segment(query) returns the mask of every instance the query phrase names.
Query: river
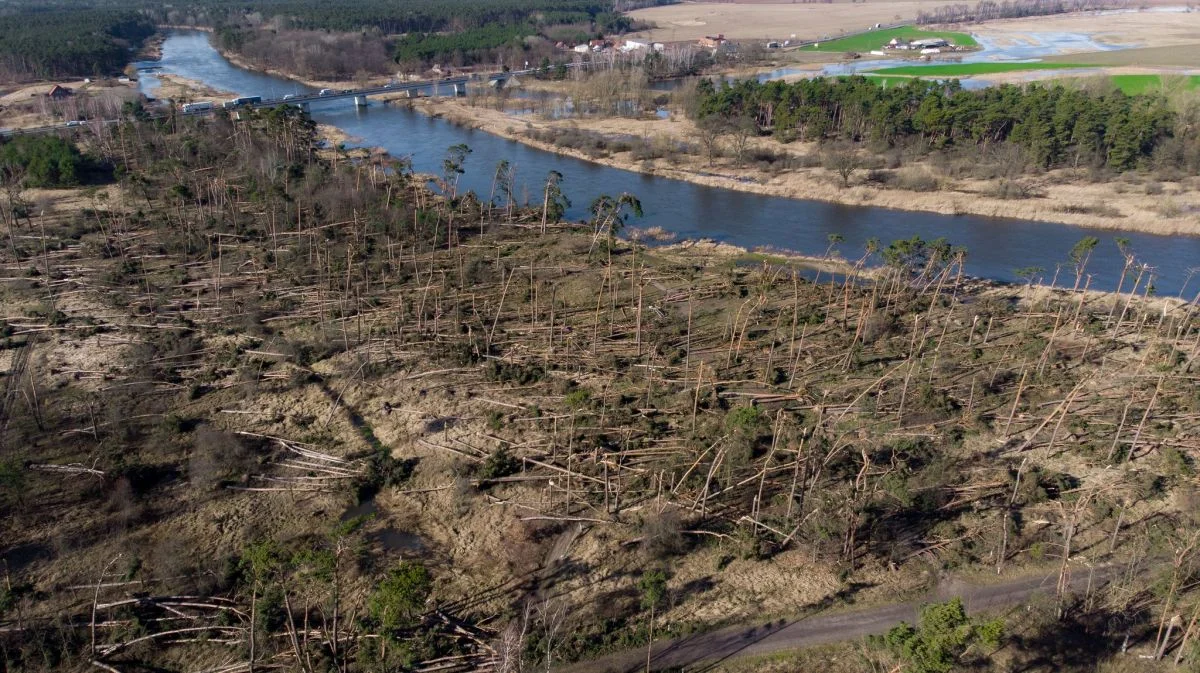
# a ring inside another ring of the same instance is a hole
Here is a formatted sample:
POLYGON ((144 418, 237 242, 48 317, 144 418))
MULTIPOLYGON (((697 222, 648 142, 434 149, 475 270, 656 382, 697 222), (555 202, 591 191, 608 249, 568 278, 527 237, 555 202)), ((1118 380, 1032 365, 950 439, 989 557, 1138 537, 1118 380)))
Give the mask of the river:
MULTIPOLYGON (((1048 281, 1058 265, 1065 263, 1072 245, 1089 234, 1101 239, 1087 270, 1094 275, 1093 289, 1115 289, 1124 261, 1113 239, 1126 237, 1140 260, 1156 267, 1156 290, 1161 294, 1178 294, 1191 278, 1191 269, 1200 265, 1200 238, 1098 230, 1069 225, 967 215, 955 216, 789 199, 704 186, 612 168, 543 151, 476 130, 460 127, 396 105, 375 104, 358 109, 348 100, 312 104, 310 113, 317 122, 336 126, 357 139, 358 145, 383 147, 395 156, 410 156, 417 171, 440 174, 442 160, 448 147, 463 142, 472 149, 460 187, 487 195, 496 165, 502 158, 516 166, 520 199, 541 200, 541 185, 551 169, 564 175, 563 188, 573 204, 567 215, 584 219, 587 205, 599 194, 635 194, 644 206, 645 216, 630 224, 639 227, 660 227, 683 238, 709 238, 751 248, 766 246, 809 254, 823 254, 833 233, 845 240, 835 248, 848 258, 858 258, 871 237, 885 242, 916 235, 928 240, 941 237, 968 250, 966 272, 981 277, 1014 282, 1016 268, 1042 267, 1048 281)), ((138 63, 139 68, 157 68, 239 95, 274 96, 311 90, 293 81, 235 67, 210 45, 207 33, 181 31, 170 34, 163 44, 161 61, 138 63)), ((144 71, 139 78, 143 93, 153 96, 158 83, 153 71, 144 71)), ((1188 289, 1195 293, 1199 279, 1188 289)), ((1065 269, 1059 279, 1071 276, 1065 269)))

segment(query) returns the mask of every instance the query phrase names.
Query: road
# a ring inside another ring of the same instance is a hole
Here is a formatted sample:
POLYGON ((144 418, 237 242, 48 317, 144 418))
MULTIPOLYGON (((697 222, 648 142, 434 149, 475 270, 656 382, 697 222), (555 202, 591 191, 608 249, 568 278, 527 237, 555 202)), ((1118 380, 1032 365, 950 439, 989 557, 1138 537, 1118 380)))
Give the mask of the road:
MULTIPOLYGON (((918 607, 923 603, 961 597, 969 612, 973 613, 1022 604, 1037 594, 1054 595, 1058 574, 1029 576, 994 584, 973 586, 955 582, 940 587, 921 599, 904 603, 776 621, 769 624, 741 625, 656 643, 651 654, 650 668, 654 670, 686 668, 702 664, 700 671, 727 659, 765 655, 884 633, 902 621, 915 623, 918 607)), ((646 648, 635 648, 559 668, 557 673, 631 673, 646 669, 646 648)), ((1090 574, 1084 569, 1073 573, 1071 584, 1073 591, 1086 590, 1090 574)), ((1101 586, 1114 571, 1098 568, 1092 578, 1093 586, 1101 586)))
MULTIPOLYGON (((457 93, 456 88, 472 82, 484 82, 503 81, 516 76, 527 76, 542 72, 541 67, 521 70, 501 72, 482 75, 461 76, 442 79, 400 83, 392 83, 382 86, 333 91, 325 88, 326 93, 314 93, 284 96, 279 98, 264 98, 259 101, 227 109, 251 108, 255 109, 275 107, 282 105, 297 105, 355 98, 388 93, 404 93, 428 88, 438 92, 447 86, 450 93, 457 93)), ((120 119, 76 120, 45 126, 8 129, 0 129, 0 137, 10 137, 18 135, 36 135, 92 126, 101 126, 119 123, 120 119)), ((175 112, 183 116, 209 116, 224 108, 219 102, 209 109, 175 112)), ((587 68, 591 62, 574 62, 561 65, 567 68, 587 68)), ((167 117, 167 113, 151 114, 147 119, 161 119, 167 117)))

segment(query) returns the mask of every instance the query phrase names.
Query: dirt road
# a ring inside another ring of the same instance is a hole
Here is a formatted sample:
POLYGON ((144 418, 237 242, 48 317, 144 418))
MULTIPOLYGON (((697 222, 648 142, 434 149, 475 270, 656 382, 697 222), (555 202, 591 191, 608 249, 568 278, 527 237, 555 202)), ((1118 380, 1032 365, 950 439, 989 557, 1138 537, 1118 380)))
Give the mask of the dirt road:
MULTIPOLYGON (((1054 595, 1057 573, 1025 577, 995 584, 976 586, 953 582, 942 585, 924 598, 906 603, 778 621, 768 624, 734 626, 656 644, 651 655, 651 670, 678 669, 703 664, 695 670, 703 670, 718 662, 733 658, 763 655, 883 633, 901 621, 914 622, 919 604, 960 596, 971 613, 1026 603, 1037 594, 1054 595)), ((559 673, 629 673, 646 669, 646 649, 638 648, 559 668, 559 673)), ((1071 586, 1074 591, 1085 591, 1089 584, 1089 572, 1081 568, 1072 577, 1071 586)), ((1093 588, 1102 585, 1110 573, 1098 568, 1090 581, 1093 588)))

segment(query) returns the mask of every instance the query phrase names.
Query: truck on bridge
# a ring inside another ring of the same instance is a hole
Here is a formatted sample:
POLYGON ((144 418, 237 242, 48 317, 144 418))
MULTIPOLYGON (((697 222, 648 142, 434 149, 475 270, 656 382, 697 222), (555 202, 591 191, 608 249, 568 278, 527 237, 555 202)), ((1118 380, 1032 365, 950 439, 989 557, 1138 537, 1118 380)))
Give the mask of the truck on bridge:
POLYGON ((212 102, 205 101, 203 102, 199 102, 183 104, 181 107, 182 112, 187 113, 195 113, 209 111, 213 109, 214 105, 212 102))
POLYGON ((245 106, 256 105, 262 102, 262 96, 247 96, 232 99, 222 104, 222 107, 226 109, 232 109, 245 106))

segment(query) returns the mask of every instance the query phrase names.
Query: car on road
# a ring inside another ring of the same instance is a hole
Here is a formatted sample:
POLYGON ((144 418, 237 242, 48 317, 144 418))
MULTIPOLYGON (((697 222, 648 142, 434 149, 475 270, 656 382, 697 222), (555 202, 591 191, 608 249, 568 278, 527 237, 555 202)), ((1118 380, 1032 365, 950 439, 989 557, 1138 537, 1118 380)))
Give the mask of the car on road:
POLYGON ((287 94, 282 97, 282 100, 290 100, 295 98, 298 96, 295 94, 287 94))
POLYGON ((325 88, 326 89, 321 89, 318 93, 319 96, 324 96, 331 95, 336 93, 333 89, 325 88))
POLYGON ((72 127, 83 126, 87 124, 87 122, 82 120, 73 120, 67 122, 66 127, 72 127))

